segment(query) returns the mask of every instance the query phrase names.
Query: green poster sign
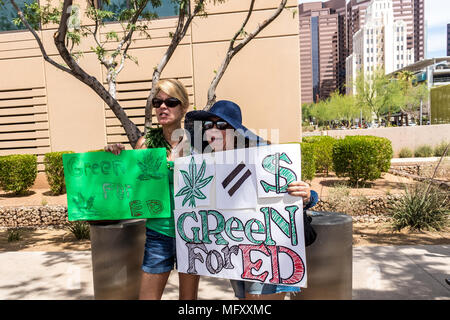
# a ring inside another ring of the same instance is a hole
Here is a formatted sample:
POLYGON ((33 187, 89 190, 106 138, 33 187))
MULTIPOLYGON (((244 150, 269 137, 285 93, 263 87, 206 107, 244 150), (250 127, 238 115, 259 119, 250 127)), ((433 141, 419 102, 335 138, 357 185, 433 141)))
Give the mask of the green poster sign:
POLYGON ((170 202, 168 172, 165 148, 147 149, 122 151, 119 156, 108 152, 96 152, 64 154, 63 159, 67 196, 69 221, 82 220, 111 220, 157 218, 165 218, 170 217, 170 202))

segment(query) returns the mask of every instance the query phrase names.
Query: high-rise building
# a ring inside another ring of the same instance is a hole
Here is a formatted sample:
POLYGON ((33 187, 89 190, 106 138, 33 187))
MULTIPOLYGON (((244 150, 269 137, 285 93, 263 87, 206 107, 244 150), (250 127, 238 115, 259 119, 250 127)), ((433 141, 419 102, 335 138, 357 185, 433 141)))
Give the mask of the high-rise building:
POLYGON ((447 56, 450 56, 450 24, 447 24, 447 56))
POLYGON ((414 15, 414 44, 415 58, 415 62, 425 59, 426 42, 425 37, 425 3, 424 5, 425 0, 414 0, 414 5, 413 9, 414 15))
POLYGON ((369 4, 371 0, 350 0, 347 5, 346 20, 346 39, 347 57, 353 53, 353 37, 359 29, 363 26, 365 21, 366 9, 369 4))
POLYGON ((347 92, 352 91, 348 86, 355 80, 355 75, 362 70, 370 74, 380 67, 384 67, 386 74, 410 64, 425 58, 424 0, 350 0, 331 0, 326 2, 318 2, 299 4, 300 34, 301 80, 302 103, 309 102, 315 102, 328 96, 337 89, 342 92, 347 85, 347 92))
POLYGON ((402 68, 424 58, 425 49, 424 24, 423 12, 424 12, 423 0, 378 0, 364 1, 352 0, 347 5, 348 36, 352 36, 352 41, 348 40, 349 55, 346 60, 347 94, 355 91, 354 83, 358 74, 363 71, 366 77, 370 77, 378 68, 383 68, 386 74, 402 68))
MULTIPOLYGON (((424 59, 425 55, 425 40, 424 17, 424 0, 392 0, 394 21, 403 20, 406 24, 406 28, 407 48, 414 50, 414 62, 424 59)), ((353 54, 353 37, 360 28, 363 27, 366 20, 366 10, 372 0, 350 0, 347 5, 347 41, 348 55, 353 54)))
POLYGON ((408 47, 408 24, 404 20, 394 18, 394 4, 393 0, 372 0, 366 9, 365 24, 353 35, 353 53, 348 57, 346 62, 347 70, 347 92, 354 92, 355 88, 354 82, 361 71, 368 80, 379 68, 383 68, 386 74, 402 68, 410 64, 414 63, 414 48, 408 47))
POLYGON ((345 42, 346 29, 345 26, 345 11, 346 5, 345 0, 331 0, 327 2, 316 2, 300 4, 299 7, 300 66, 301 70, 301 99, 302 103, 313 102, 326 98, 337 89, 343 90, 345 79, 345 58, 347 52, 345 42))

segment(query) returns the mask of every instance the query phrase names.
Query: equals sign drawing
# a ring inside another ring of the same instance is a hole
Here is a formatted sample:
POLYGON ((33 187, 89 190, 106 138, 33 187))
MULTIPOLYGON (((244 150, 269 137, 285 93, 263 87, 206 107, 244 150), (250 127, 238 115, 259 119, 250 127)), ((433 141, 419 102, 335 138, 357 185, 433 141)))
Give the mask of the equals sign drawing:
MULTIPOLYGON (((245 164, 242 162, 223 180, 222 185, 224 189, 234 180, 241 171, 245 169, 245 164)), ((251 172, 248 168, 247 170, 239 179, 228 191, 228 193, 231 197, 249 177, 251 174, 251 172)))

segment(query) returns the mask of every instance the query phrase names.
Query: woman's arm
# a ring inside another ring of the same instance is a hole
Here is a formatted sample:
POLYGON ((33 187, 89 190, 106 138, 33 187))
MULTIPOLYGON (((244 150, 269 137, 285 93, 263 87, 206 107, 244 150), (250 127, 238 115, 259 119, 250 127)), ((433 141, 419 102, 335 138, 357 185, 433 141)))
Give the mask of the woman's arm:
POLYGON ((138 140, 136 144, 134 149, 146 149, 145 138, 144 136, 141 136, 138 140))

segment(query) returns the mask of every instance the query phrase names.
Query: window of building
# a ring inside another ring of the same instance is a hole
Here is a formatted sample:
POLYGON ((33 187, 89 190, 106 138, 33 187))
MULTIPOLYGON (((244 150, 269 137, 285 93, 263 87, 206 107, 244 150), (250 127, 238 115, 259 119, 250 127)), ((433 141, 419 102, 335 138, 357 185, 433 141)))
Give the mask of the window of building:
MULTIPOLYGON (((4 6, 0 5, 0 31, 22 30, 27 28, 22 24, 18 26, 13 23, 13 19, 16 19, 18 16, 16 11, 12 5, 9 1, 4 1, 4 6)), ((23 10, 25 6, 25 3, 30 4, 35 2, 35 0, 16 0, 16 4, 23 10)), ((40 27, 37 25, 32 25, 36 30, 40 27)))
MULTIPOLYGON (((144 10, 144 12, 149 13, 156 13, 159 18, 177 16, 176 8, 171 0, 161 0, 161 6, 154 8, 149 0, 148 4, 144 10)), ((130 0, 110 0, 110 3, 108 4, 100 0, 99 1, 100 5, 102 9, 114 12, 117 16, 114 18, 104 20, 107 21, 116 21, 118 18, 118 14, 125 9, 130 8, 131 4, 130 5, 130 0)))

